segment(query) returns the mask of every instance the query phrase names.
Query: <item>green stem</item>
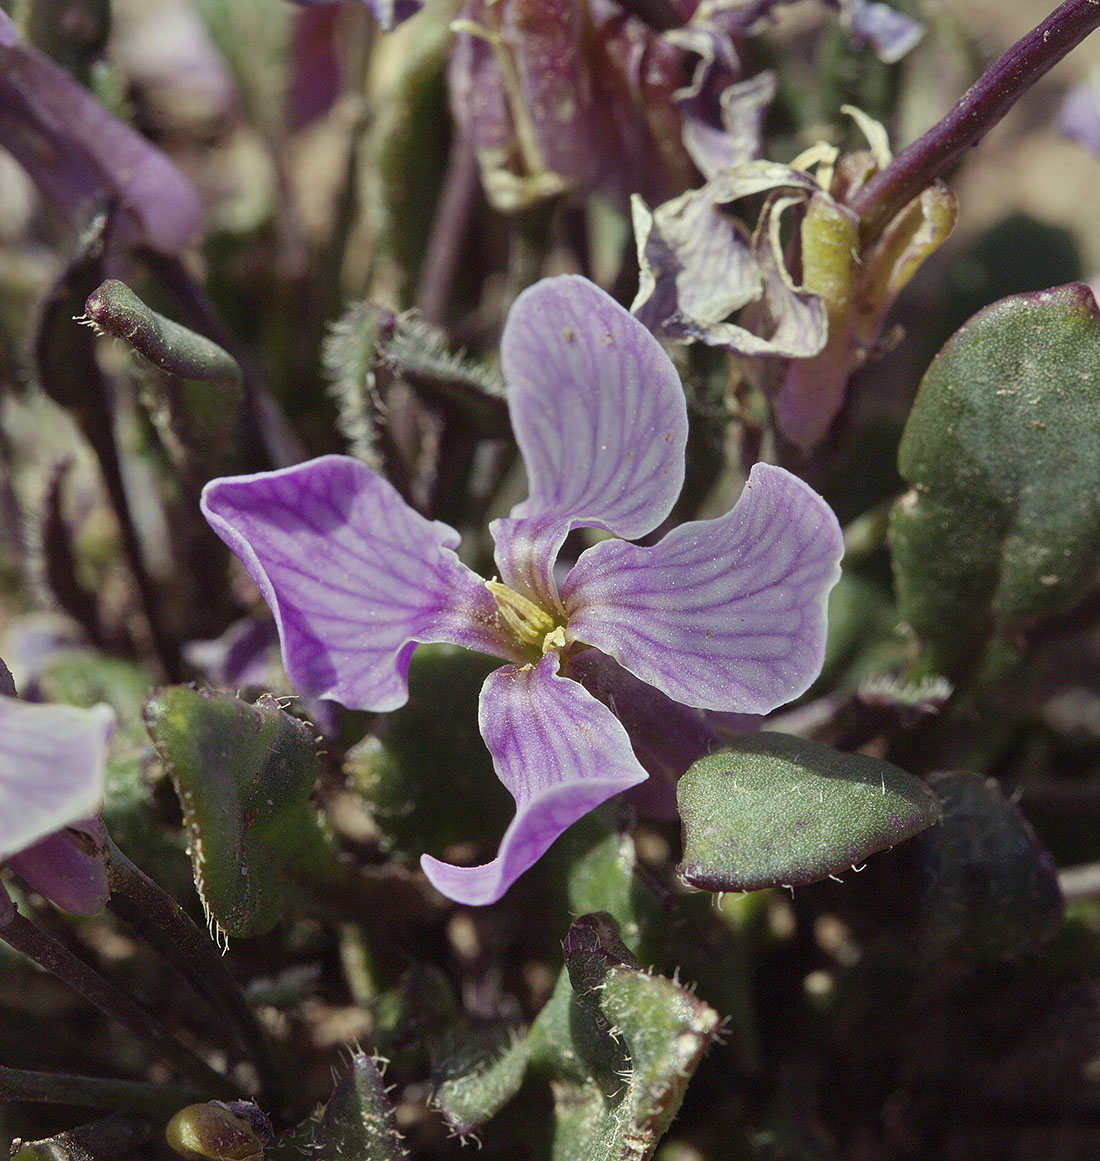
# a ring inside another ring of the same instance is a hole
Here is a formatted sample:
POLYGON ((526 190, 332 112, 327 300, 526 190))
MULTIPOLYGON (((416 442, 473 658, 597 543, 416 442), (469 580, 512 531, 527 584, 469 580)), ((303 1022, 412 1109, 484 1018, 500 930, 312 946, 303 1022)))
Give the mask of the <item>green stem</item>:
POLYGON ((206 1095, 198 1089, 180 1085, 170 1085, 33 1071, 0 1066, 0 1097, 5 1101, 24 1101, 106 1109, 157 1119, 169 1117, 186 1105, 203 1101, 206 1095))

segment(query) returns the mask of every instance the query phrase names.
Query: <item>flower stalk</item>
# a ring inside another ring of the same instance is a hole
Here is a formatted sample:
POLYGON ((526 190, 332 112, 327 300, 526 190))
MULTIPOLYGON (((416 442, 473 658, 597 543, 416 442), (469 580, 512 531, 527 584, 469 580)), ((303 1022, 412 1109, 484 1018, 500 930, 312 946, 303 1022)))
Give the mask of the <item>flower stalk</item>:
POLYGON ((901 210, 924 189, 943 176, 1006 115, 1009 110, 1028 89, 1100 25, 1100 3, 1096 0, 1068 0, 1017 42, 972 85, 950 112, 862 187, 850 204, 861 220, 861 243, 864 250, 872 244, 901 210))

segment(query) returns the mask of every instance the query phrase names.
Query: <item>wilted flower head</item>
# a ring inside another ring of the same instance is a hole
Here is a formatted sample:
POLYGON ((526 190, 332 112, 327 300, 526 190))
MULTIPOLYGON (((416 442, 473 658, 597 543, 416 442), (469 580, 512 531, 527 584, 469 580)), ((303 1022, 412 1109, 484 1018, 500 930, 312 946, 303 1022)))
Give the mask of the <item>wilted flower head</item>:
POLYGON ((715 172, 705 184, 651 210, 636 196, 632 205, 640 272, 639 290, 631 309, 657 335, 676 341, 697 341, 727 349, 746 359, 746 372, 771 395, 777 429, 792 443, 806 450, 824 438, 843 404, 849 376, 875 352, 889 307, 920 265, 950 234, 957 212, 956 198, 941 182, 933 183, 898 214, 872 246, 861 246, 859 218, 848 206, 855 193, 891 158, 884 129, 859 110, 847 109, 870 139, 871 147, 839 158, 834 148, 821 144, 790 165, 750 159, 715 172), (745 226, 729 208, 748 196, 767 194, 754 229, 745 226), (792 221, 799 245, 793 257, 782 222, 792 221))
POLYGON ((394 710, 408 699, 408 662, 417 643, 449 641, 506 659, 483 684, 478 721, 500 778, 516 800, 517 812, 492 863, 458 868, 425 855, 421 862, 432 883, 455 900, 478 904, 495 901, 578 817, 647 777, 620 719, 573 678, 590 668, 582 660, 594 649, 676 702, 702 709, 764 714, 802 693, 817 674, 824 654, 826 596, 840 573, 841 537, 834 515, 815 492, 783 469, 757 464, 735 508, 720 519, 680 525, 651 547, 627 542, 650 534, 668 517, 683 481, 688 416, 676 369, 653 336, 604 292, 580 277, 564 276, 540 282, 516 299, 500 345, 513 429, 528 470, 529 497, 492 525, 499 578, 487 583, 458 560, 458 533, 413 511, 390 484, 357 460, 332 455, 282 471, 212 481, 204 490, 203 509, 213 527, 244 563, 276 616, 289 678, 304 692, 372 710, 394 710), (612 535, 584 551, 559 586, 554 564, 571 530, 596 528, 612 535))
MULTIPOLYGON (((105 841, 100 821, 91 817, 100 807, 103 795, 107 746, 114 724, 114 714, 105 704, 86 709, 71 706, 34 704, 3 695, 0 699, 0 862, 6 862, 41 893, 62 908, 82 915, 102 908, 107 892, 105 868, 97 853, 105 841), (69 826, 76 834, 65 834, 69 826)), ((0 887, 0 921, 10 917, 10 903, 0 887)))

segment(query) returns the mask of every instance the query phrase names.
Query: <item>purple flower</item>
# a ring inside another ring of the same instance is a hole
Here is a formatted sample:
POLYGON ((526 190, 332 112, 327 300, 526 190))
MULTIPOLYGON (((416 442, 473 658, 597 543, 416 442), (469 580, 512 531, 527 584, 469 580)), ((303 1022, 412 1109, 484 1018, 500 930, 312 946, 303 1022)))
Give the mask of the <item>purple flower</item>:
POLYGON ((456 867, 424 855, 421 866, 438 890, 462 903, 494 902, 578 817, 647 777, 621 721, 577 680, 593 648, 677 703, 706 710, 766 713, 803 692, 820 669, 824 649, 826 596, 840 573, 841 536, 833 513, 808 486, 780 468, 757 464, 735 508, 719 519, 680 525, 651 547, 627 542, 652 533, 668 516, 683 482, 687 419, 683 393, 673 365, 656 339, 602 290, 574 275, 539 282, 516 299, 500 345, 512 423, 529 476, 529 497, 492 526, 500 580, 486 582, 458 560, 458 533, 411 510, 390 484, 357 460, 332 455, 281 471, 212 481, 203 492, 203 513, 244 564, 275 614, 289 678, 305 693, 333 698, 351 707, 390 711, 406 701, 408 661, 417 643, 449 641, 506 659, 484 682, 478 720, 499 776, 518 806, 494 861, 479 867, 456 867), (559 587, 554 566, 568 533, 582 527, 613 534, 582 553, 559 587))
MULTIPOLYGON (((100 821, 88 817, 99 809, 103 794, 107 747, 114 723, 114 714, 105 704, 86 709, 68 706, 32 704, 5 696, 0 697, 0 862, 7 862, 31 885, 64 909, 80 914, 92 914, 102 906, 107 896, 106 872, 98 852, 106 842, 100 821)), ((0 924, 11 917, 11 903, 0 887, 0 924)))

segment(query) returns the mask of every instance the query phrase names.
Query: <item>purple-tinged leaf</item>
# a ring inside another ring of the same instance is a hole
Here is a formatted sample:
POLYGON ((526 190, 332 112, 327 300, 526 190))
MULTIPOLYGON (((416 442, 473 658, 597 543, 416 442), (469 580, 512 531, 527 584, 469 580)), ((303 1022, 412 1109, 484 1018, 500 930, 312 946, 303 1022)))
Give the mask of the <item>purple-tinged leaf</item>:
POLYGON ((563 276, 542 281, 524 292, 512 307, 502 336, 501 353, 513 428, 528 471, 529 495, 507 518, 493 523, 497 562, 504 582, 550 607, 555 590, 551 570, 558 551, 570 529, 593 526, 631 539, 646 534, 667 517, 682 486, 687 429, 686 403, 676 370, 657 340, 610 296, 583 278, 563 276))
POLYGON ((29 704, 5 696, 0 699, 0 859, 12 856, 77 820, 94 814, 102 802, 107 746, 115 722, 113 710, 103 704, 86 710, 70 706, 29 704))
POLYGON ((198 239, 202 214, 196 193, 172 163, 147 140, 108 111, 60 67, 20 41, 9 18, 0 11, 0 143, 23 165, 52 208, 82 228, 103 201, 117 202, 118 227, 127 239, 173 255, 187 249, 198 239))
POLYGON ((815 491, 783 469, 757 463, 736 506, 723 518, 680 525, 651 548, 618 541, 603 541, 584 552, 562 586, 562 599, 569 616, 567 638, 593 645, 678 702, 709 709, 764 714, 802 694, 818 674, 824 656, 827 596, 840 574, 843 541, 835 516, 815 491))
POLYGON ((212 527, 244 564, 273 612, 280 633, 287 676, 305 694, 336 699, 349 707, 385 711, 405 703, 409 660, 417 643, 446 641, 503 657, 513 656, 507 639, 497 625, 496 604, 483 582, 454 556, 459 534, 442 523, 429 521, 410 508, 391 485, 360 462, 343 456, 327 456, 283 470, 212 481, 203 491, 202 509, 212 527))
POLYGON ((498 777, 516 800, 517 814, 502 839, 498 855, 492 862, 476 867, 457 867, 426 855, 420 860, 427 877, 439 891, 460 903, 479 905, 495 902, 522 873, 531 867, 567 828, 608 798, 645 780, 647 775, 634 756, 627 733, 613 714, 575 682, 558 676, 558 656, 551 652, 533 667, 505 666, 489 675, 482 690, 479 715, 481 732, 493 756, 498 777))
MULTIPOLYGON (((640 680, 614 660, 596 649, 587 649, 567 659, 566 674, 578 681, 603 704, 608 706, 627 730, 635 755, 651 777, 629 793, 629 800, 636 809, 650 817, 675 818, 677 814, 675 794, 676 781, 694 761, 720 745, 725 736, 710 724, 704 712, 672 700, 659 690, 640 680)), ((757 718, 746 715, 743 729, 755 728, 757 718)))
POLYGON ((102 823, 97 817, 76 822, 50 835, 7 860, 9 866, 35 890, 65 912, 83 916, 95 915, 105 906, 111 894, 106 863, 107 835, 102 823))

